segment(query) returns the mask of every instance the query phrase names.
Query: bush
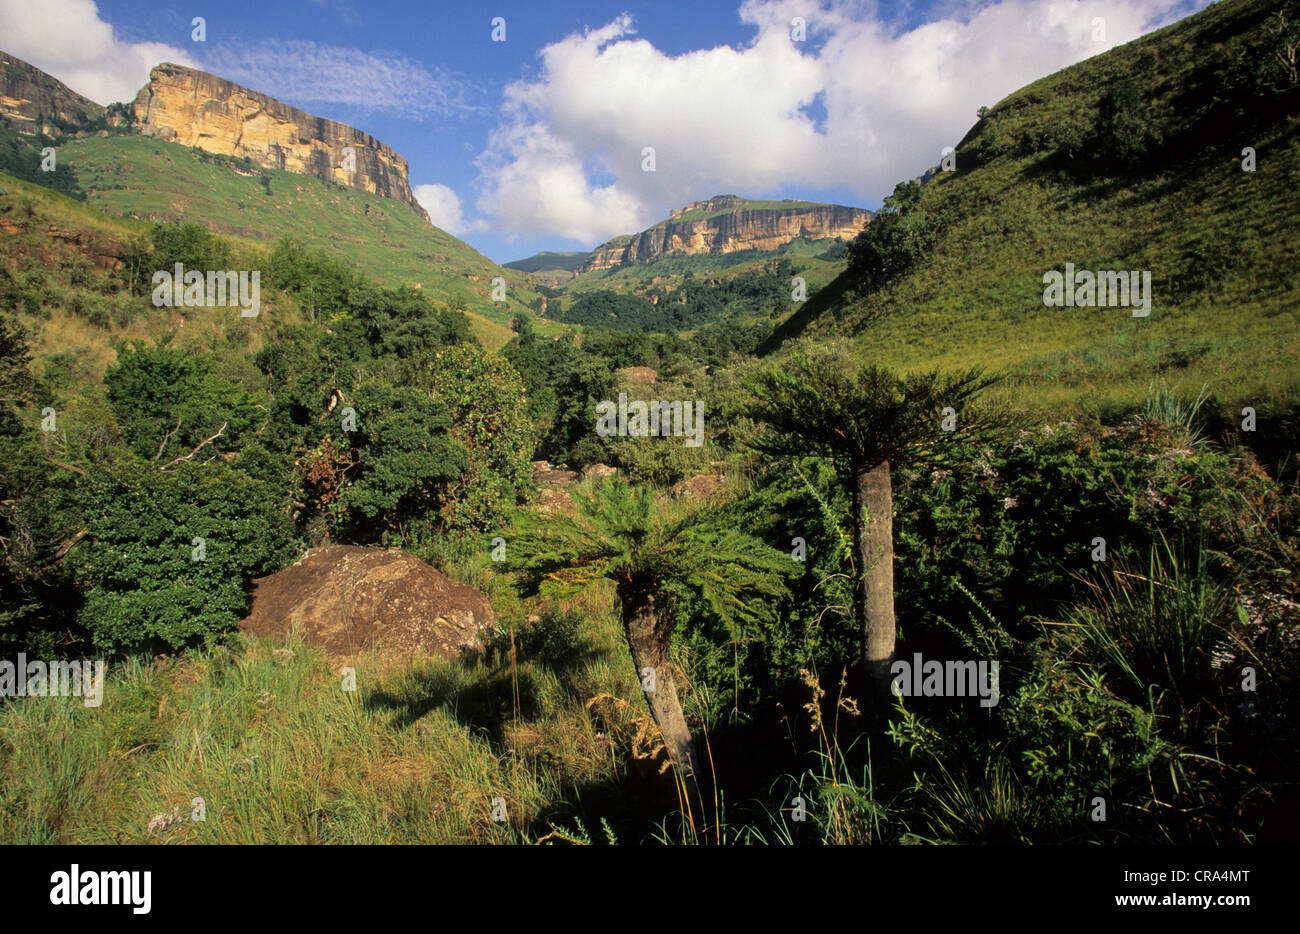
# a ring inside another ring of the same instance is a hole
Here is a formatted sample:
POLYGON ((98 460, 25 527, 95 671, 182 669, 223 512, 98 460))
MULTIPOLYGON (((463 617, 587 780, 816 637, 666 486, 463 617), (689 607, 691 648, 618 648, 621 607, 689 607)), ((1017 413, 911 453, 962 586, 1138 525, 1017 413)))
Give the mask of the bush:
POLYGON ((849 245, 849 274, 858 285, 876 287, 915 266, 937 241, 938 223, 920 208, 921 187, 916 181, 896 184, 893 194, 884 200, 881 211, 849 245))
POLYGON ((97 645, 111 650, 172 650, 231 631, 247 611, 247 595, 251 579, 281 568, 291 555, 291 529, 284 494, 219 457, 204 466, 185 461, 169 472, 120 450, 91 474, 87 482, 87 543, 74 552, 78 582, 86 597, 77 619, 97 645))

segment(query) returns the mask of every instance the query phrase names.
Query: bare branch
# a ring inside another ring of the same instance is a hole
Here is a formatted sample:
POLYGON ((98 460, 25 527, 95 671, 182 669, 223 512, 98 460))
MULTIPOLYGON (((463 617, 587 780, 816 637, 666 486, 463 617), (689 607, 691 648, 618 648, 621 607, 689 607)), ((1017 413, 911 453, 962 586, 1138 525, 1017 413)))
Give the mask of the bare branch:
POLYGON ((70 538, 63 542, 56 551, 52 559, 47 565, 48 567, 63 559, 74 546, 87 536, 88 532, 88 528, 82 528, 70 538))
POLYGON ((181 418, 178 417, 177 425, 172 431, 165 433, 164 437, 161 442, 158 450, 153 459, 155 461, 159 459, 169 439, 174 436, 181 426, 181 418))
POLYGON ((47 456, 46 460, 50 463, 56 466, 73 471, 82 476, 88 475, 84 469, 76 466, 61 462, 47 456))
POLYGON ((183 461, 189 461, 204 447, 222 435, 227 427, 228 422, 223 422, 223 424, 217 433, 199 443, 188 455, 179 456, 161 467, 160 470, 165 471, 177 463, 183 461))

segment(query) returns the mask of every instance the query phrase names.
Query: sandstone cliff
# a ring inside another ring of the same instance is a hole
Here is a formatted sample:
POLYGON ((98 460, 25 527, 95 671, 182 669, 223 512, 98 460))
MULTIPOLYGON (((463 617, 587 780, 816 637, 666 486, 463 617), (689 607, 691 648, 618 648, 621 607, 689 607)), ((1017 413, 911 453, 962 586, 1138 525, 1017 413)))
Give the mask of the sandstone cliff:
POLYGON ((141 133, 219 154, 248 158, 255 164, 333 181, 406 203, 428 219, 409 187, 407 162, 391 148, 367 134, 348 125, 315 116, 211 74, 166 62, 152 69, 149 83, 139 92, 132 107, 141 133))
POLYGON ((690 254, 722 254, 745 250, 772 250, 801 237, 813 240, 829 238, 852 239, 873 216, 866 210, 838 205, 823 205, 806 202, 751 202, 733 195, 720 195, 671 212, 670 219, 635 235, 616 238, 596 248, 581 268, 581 272, 610 268, 636 262, 647 262, 677 250, 690 254))
POLYGON ((73 91, 61 82, 37 68, 7 53, 0 52, 0 126, 25 134, 41 133, 53 137, 82 128, 105 113, 105 108, 73 91))

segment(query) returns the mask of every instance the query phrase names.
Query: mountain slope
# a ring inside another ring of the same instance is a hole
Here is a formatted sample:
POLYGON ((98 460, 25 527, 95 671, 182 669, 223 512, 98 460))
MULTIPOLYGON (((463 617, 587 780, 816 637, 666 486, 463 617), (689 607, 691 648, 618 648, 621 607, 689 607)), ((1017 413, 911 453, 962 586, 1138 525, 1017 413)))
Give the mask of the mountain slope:
MULTIPOLYGON (((1296 185, 1300 178, 1300 87, 1272 58, 1283 38, 1273 32, 1278 0, 1225 0, 1190 18, 1029 85, 995 105, 957 147, 957 172, 943 172, 920 190, 919 213, 933 226, 937 242, 913 269, 889 281, 861 282, 848 272, 836 284, 840 299, 810 302, 780 328, 766 349, 773 351, 801 333, 818 340, 847 335, 862 356, 903 368, 985 366, 1007 374, 1001 393, 1034 407, 1096 410, 1133 405, 1157 377, 1193 394, 1205 383, 1224 409, 1277 410, 1300 402, 1300 282, 1296 185), (1154 302, 1147 318, 1120 307, 1045 307, 1044 274, 1071 263, 1078 269, 1150 271, 1154 302), (1245 146, 1257 151, 1256 171, 1242 171, 1245 146)), ((1300 17, 1292 0, 1291 32, 1300 17)))
POLYGON ((73 91, 52 76, 6 52, 0 52, 0 126, 24 134, 40 134, 51 135, 73 129, 82 129, 105 117, 105 108, 73 91))
MULTIPOLYGON (((542 311, 542 298, 527 275, 498 266, 465 243, 432 225, 408 188, 405 160, 379 141, 354 128, 298 111, 276 100, 202 72, 171 65, 157 66, 133 104, 99 108, 32 66, 2 53, 5 92, 0 104, 0 166, 41 184, 50 184, 105 211, 144 220, 197 222, 220 234, 267 242, 289 235, 346 262, 386 285, 414 285, 468 314, 485 346, 496 348, 510 339, 509 322, 516 314, 542 311), (58 175, 34 175, 23 169, 34 145, 57 145, 58 175), (505 300, 493 301, 493 280, 499 276, 506 281, 505 300), (344 155, 356 161, 350 172, 335 164, 344 155)), ((547 334, 563 330, 559 325, 544 323, 547 334)))
POLYGON ((267 241, 290 235, 347 262, 384 283, 416 285, 499 326, 507 325, 512 315, 540 307, 540 298, 522 274, 502 269, 462 241, 433 226, 404 203, 296 173, 246 167, 237 160, 212 155, 173 143, 131 135, 78 139, 61 146, 63 162, 72 167, 91 204, 108 212, 150 220, 175 221, 193 220, 219 233, 267 241), (492 277, 507 279, 506 302, 491 301, 492 277))
POLYGON ((590 254, 583 252, 553 252, 545 251, 526 258, 502 264, 506 268, 537 274, 542 276, 552 273, 574 273, 590 254))

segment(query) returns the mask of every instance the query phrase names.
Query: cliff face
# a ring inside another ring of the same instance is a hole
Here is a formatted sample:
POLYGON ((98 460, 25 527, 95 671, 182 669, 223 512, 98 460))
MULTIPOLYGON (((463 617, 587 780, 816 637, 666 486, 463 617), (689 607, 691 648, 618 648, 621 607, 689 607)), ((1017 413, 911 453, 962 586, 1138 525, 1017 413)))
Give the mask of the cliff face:
POLYGON ((37 68, 7 53, 0 52, 0 126, 25 134, 42 133, 52 138, 77 129, 105 113, 105 108, 73 91, 61 82, 37 68))
POLYGON ((744 199, 729 195, 723 195, 673 211, 669 220, 631 237, 620 237, 596 248, 581 268, 581 272, 610 268, 636 262, 647 262, 677 250, 690 254, 721 254, 744 250, 773 250, 800 237, 812 240, 829 238, 852 239, 872 217, 866 210, 836 205, 812 205, 793 201, 791 207, 750 207, 744 199))
POLYGON ((140 133, 220 154, 248 158, 255 164, 333 181, 409 204, 427 219, 409 187, 407 162, 391 148, 371 136, 348 125, 311 115, 274 99, 204 72, 165 62, 151 70, 149 83, 139 92, 132 106, 140 133), (352 147, 352 162, 348 161, 347 147, 352 147))

